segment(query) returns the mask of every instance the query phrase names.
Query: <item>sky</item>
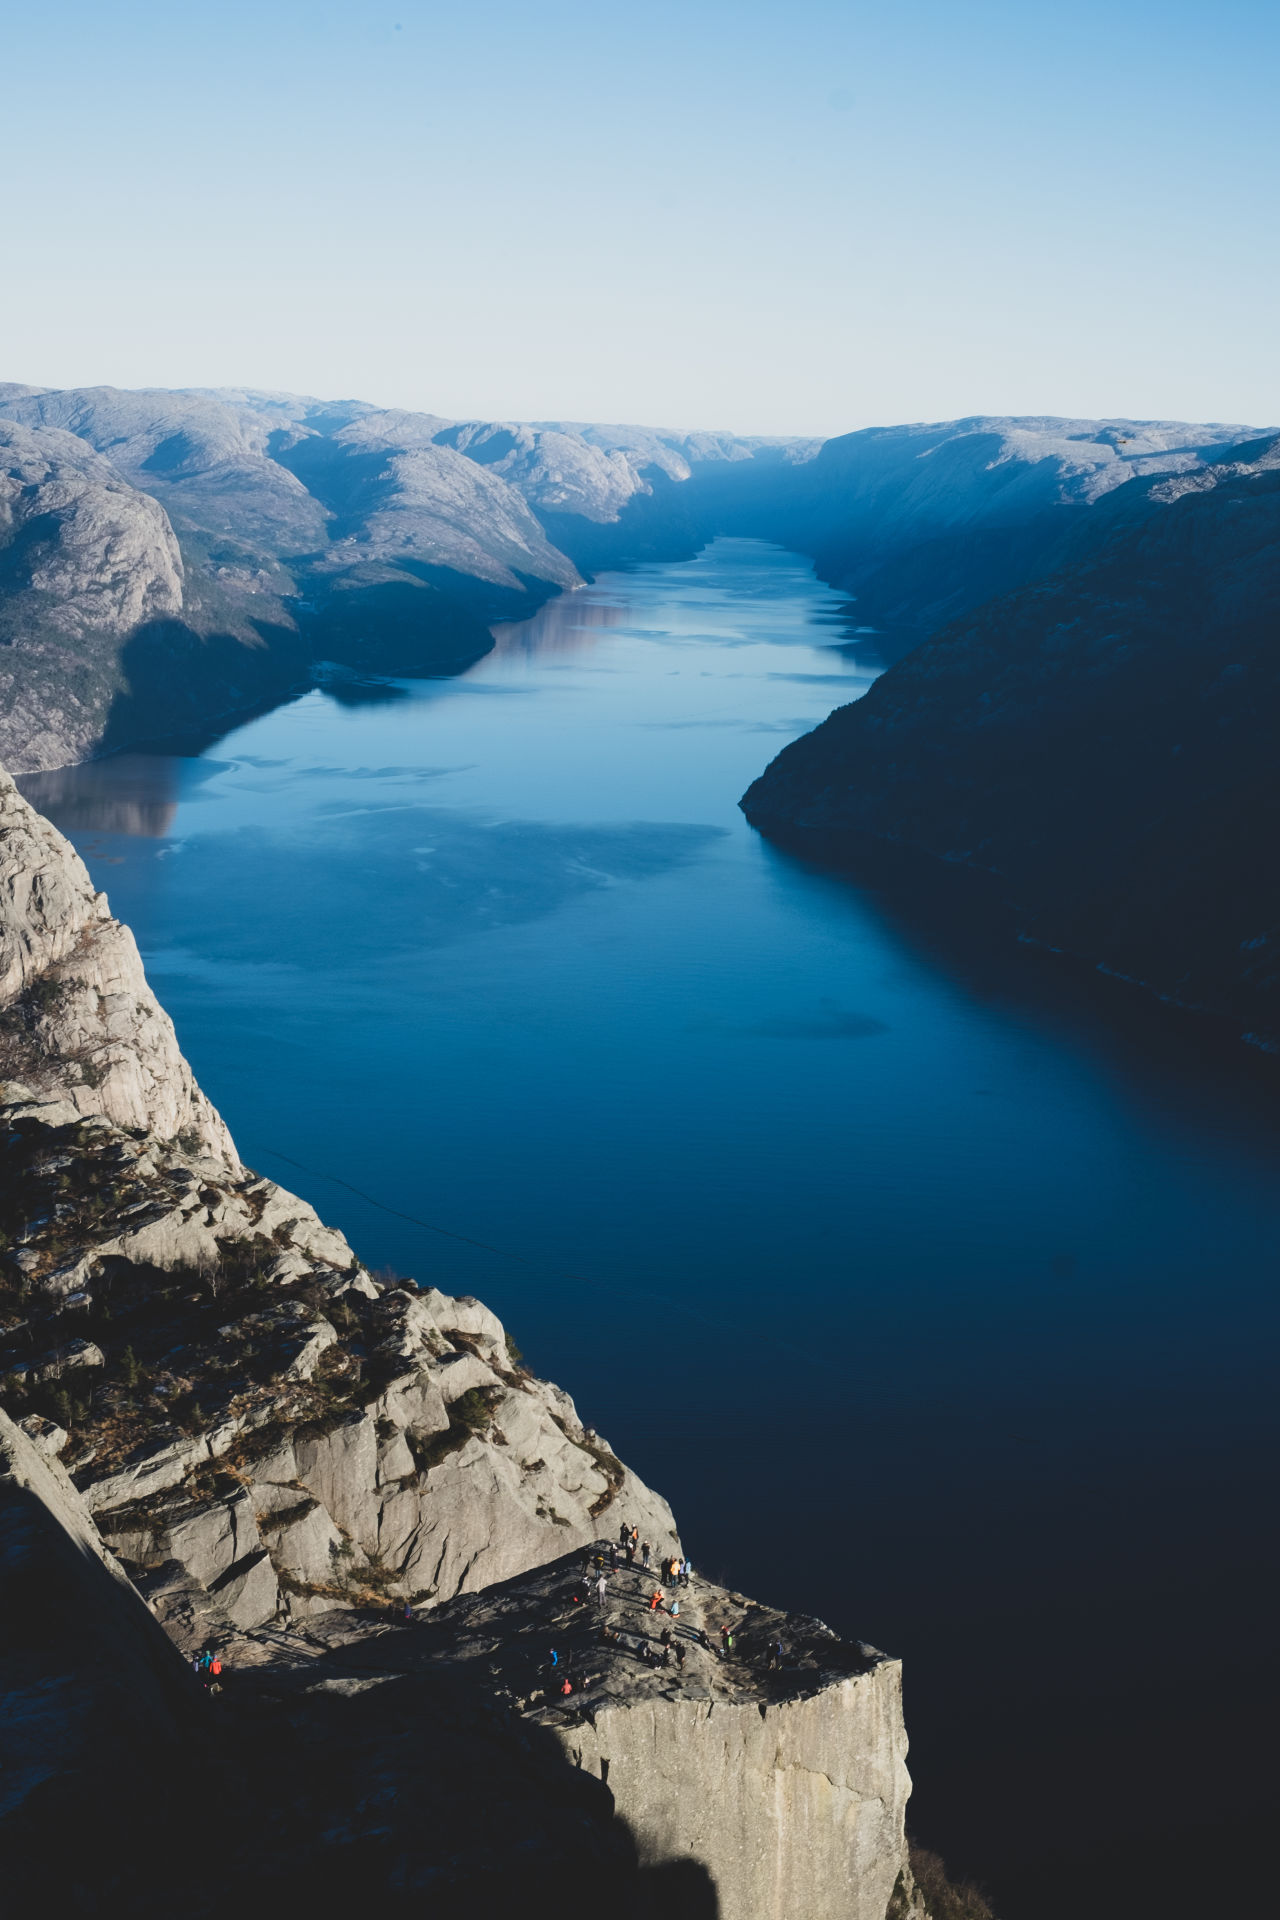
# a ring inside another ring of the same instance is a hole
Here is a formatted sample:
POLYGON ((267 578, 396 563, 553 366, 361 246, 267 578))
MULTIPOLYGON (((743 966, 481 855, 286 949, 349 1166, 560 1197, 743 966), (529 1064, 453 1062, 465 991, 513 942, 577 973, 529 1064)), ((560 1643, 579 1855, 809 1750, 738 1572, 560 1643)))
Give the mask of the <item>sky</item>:
POLYGON ((0 295, 0 377, 40 385, 250 385, 484 418, 593 420, 801 435, 983 412, 1280 423, 1278 198, 1280 6, 1266 0, 631 0, 97 0, 0 0, 0 112, 7 171, 0 295))

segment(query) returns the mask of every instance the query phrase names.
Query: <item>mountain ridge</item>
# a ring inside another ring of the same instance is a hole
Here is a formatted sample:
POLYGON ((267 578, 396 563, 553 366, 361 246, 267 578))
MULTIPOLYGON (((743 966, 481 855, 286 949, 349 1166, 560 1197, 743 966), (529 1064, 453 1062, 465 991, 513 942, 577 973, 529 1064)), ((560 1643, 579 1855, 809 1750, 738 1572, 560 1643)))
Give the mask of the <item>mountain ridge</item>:
POLYGON ((0 664, 0 752, 17 772, 47 769, 172 733, 197 733, 309 685, 321 660, 358 674, 456 673, 488 651, 492 620, 521 618, 598 568, 688 556, 721 531, 772 539, 812 555, 820 575, 852 594, 861 624, 900 630, 899 652, 953 615, 1051 565, 1062 521, 1136 479, 1193 472, 1252 430, 1179 424, 972 417, 955 423, 871 429, 821 442, 629 426, 475 421, 250 389, 46 389, 0 384, 0 423, 7 423, 8 487, 23 503, 0 538, 6 649, 0 664), (74 519, 55 487, 27 470, 43 435, 61 433, 107 464, 121 538, 156 548, 148 568, 139 563, 138 595, 156 604, 152 617, 101 618, 78 655, 51 649, 49 620, 104 594, 111 566, 77 548, 74 519), (16 520, 39 523, 48 555, 43 576, 32 572, 16 520), (40 599, 40 578, 60 574, 65 583, 61 613, 40 599), (24 469, 11 436, 32 434, 24 469), (63 668, 69 699, 53 684, 63 668))

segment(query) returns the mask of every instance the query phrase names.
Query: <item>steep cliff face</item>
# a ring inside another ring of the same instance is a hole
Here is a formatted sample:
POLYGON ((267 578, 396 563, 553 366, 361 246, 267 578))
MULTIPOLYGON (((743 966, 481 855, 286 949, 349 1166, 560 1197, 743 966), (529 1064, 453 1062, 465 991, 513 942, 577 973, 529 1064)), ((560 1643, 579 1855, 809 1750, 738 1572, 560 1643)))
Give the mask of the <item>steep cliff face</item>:
POLYGON ((621 1496, 636 1508, 655 1547, 675 1544, 672 1514, 579 1420, 570 1397, 517 1366, 498 1319, 478 1303, 369 1277, 345 1241, 300 1200, 242 1167, 225 1126, 195 1085, 169 1022, 148 988, 136 949, 66 841, 4 779, 0 787, 0 1034, 5 1050, 0 1117, 5 1127, 3 1392, 7 1405, 72 1425, 69 1459, 101 1530, 138 1567, 176 1558, 242 1623, 303 1614, 375 1592, 430 1601, 507 1577, 595 1534, 598 1516, 621 1496))
POLYGON ((1220 1015, 1268 1046, 1280 1042, 1276 961, 1280 900, 1270 866, 1261 855, 1280 823, 1274 738, 1280 699, 1280 446, 1271 439, 1173 477, 1133 483, 1113 493, 1078 528, 1070 563, 948 627, 885 674, 866 696, 784 751, 742 800, 754 825, 820 857, 857 861, 870 847, 924 855, 979 875, 1012 911, 1018 930, 1151 986, 1167 998, 1220 1015))
POLYGON ((654 1576, 624 1564, 610 1574, 603 1542, 607 1581, 604 1605, 586 1601, 594 1571, 573 1558, 442 1609, 404 1644, 361 1649, 369 1665, 428 1673, 446 1666, 511 1723, 606 1788, 644 1866, 706 1876, 721 1920, 883 1920, 896 1888, 910 1880, 904 1826, 909 1791, 899 1663, 860 1643, 843 1642, 819 1621, 781 1612, 698 1578, 667 1594, 681 1603, 677 1615, 650 1609, 654 1576))
POLYGON ((306 1204, 241 1166, 224 1127, 200 1095, 143 978, 135 949, 69 847, 6 783, 0 815, 0 1011, 34 1085, 0 1080, 0 1580, 7 1612, 2 1677, 22 1712, 0 1816, 10 1883, 86 1913, 109 1896, 139 1913, 288 1897, 335 1916, 359 1899, 407 1913, 425 1896, 442 1917, 520 1904, 535 1913, 594 1896, 633 1920, 657 1903, 680 1920, 879 1920, 911 1913, 903 1824, 907 1782, 898 1665, 871 1649, 694 1579, 679 1614, 652 1609, 653 1574, 620 1566, 602 1604, 587 1606, 586 1587, 625 1523, 648 1541, 655 1566, 680 1549, 671 1510, 582 1425, 567 1394, 520 1368, 498 1320, 478 1302, 372 1275, 306 1204), (129 1574, 183 1654, 213 1646, 225 1666, 216 1707, 171 1655, 129 1574), (106 1862, 63 1860, 51 1843, 70 1786, 106 1862), (192 1805, 217 1805, 223 1836, 212 1860, 182 1844, 192 1805), (95 996, 111 1058, 96 1074, 95 996))
POLYGON ((686 1664, 665 1656, 638 1571, 618 1574, 605 1609, 584 1605, 579 1556, 443 1608, 408 1628, 366 1611, 317 1614, 302 1632, 240 1628, 173 1562, 144 1583, 150 1607, 103 1544, 65 1471, 0 1412, 0 1674, 7 1704, 0 1825, 7 1892, 72 1914, 264 1911, 299 1905, 320 1916, 348 1914, 354 1902, 405 1917, 426 1905, 444 1920, 517 1909, 539 1918, 588 1901, 630 1920, 658 1909, 676 1920, 771 1920, 783 1912, 827 1920, 928 1920, 914 1900, 901 1823, 906 1787, 896 1665, 868 1648, 841 1643, 816 1621, 791 1619, 695 1581, 674 1634, 686 1664), (723 1615, 740 1627, 724 1652, 701 1647, 691 1622, 723 1615), (222 1665, 214 1690, 204 1690, 182 1660, 204 1649, 222 1665), (781 1665, 761 1661, 765 1638, 784 1644, 781 1665), (72 1806, 77 1844, 64 1844, 72 1806))

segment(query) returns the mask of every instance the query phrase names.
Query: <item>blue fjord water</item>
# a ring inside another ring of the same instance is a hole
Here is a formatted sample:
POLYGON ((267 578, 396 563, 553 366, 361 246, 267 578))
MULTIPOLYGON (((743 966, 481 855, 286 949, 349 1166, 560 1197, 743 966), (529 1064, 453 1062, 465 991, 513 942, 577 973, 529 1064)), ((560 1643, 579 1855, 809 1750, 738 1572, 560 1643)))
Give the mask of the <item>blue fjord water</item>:
POLYGON ((1256 1819, 1257 1695, 1271 1640, 1266 1611, 1278 1202, 1274 1094, 1202 1063, 1188 1042, 1015 952, 959 958, 868 893, 772 850, 744 824, 736 799, 782 744, 869 685, 840 600, 799 558, 755 542, 719 540, 695 561, 616 574, 499 633, 495 652, 456 680, 330 686, 241 727, 199 757, 133 755, 23 784, 74 840, 138 942, 188 1055, 250 1162, 306 1194, 369 1260, 487 1300, 621 1453, 675 1502, 695 1563, 904 1655, 918 1831, 995 1890, 1003 1918, 1198 1912, 1256 1819), (504 1258, 400 1215, 506 1250, 504 1258))

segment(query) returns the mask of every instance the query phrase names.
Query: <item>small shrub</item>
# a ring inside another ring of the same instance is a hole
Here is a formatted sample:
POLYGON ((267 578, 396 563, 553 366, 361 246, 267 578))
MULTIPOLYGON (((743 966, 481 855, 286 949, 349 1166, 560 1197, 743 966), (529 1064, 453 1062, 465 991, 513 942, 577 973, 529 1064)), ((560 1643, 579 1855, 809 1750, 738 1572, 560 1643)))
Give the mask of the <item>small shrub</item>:
POLYGON ((183 1430, 193 1434, 201 1432, 208 1424, 208 1416, 194 1392, 181 1393, 170 1403, 169 1414, 183 1430))
POLYGON ((458 1398, 449 1409, 450 1422, 464 1426, 472 1433, 482 1432, 490 1425, 498 1395, 496 1389, 490 1388, 471 1388, 458 1398))
POLYGON ((917 1887, 931 1920, 994 1920, 993 1910, 980 1890, 970 1880, 956 1884, 949 1877, 943 1860, 936 1853, 911 1844, 909 1856, 917 1887))
POLYGON ((71 983, 56 976, 51 972, 45 972, 31 982, 22 997, 37 1015, 46 1015, 52 1013, 63 1003, 70 993, 71 983))
POLYGON ((416 1463, 421 1473, 428 1473, 453 1453, 461 1450, 473 1436, 470 1428, 460 1424, 451 1424, 447 1429, 421 1438, 410 1432, 407 1436, 416 1463))

